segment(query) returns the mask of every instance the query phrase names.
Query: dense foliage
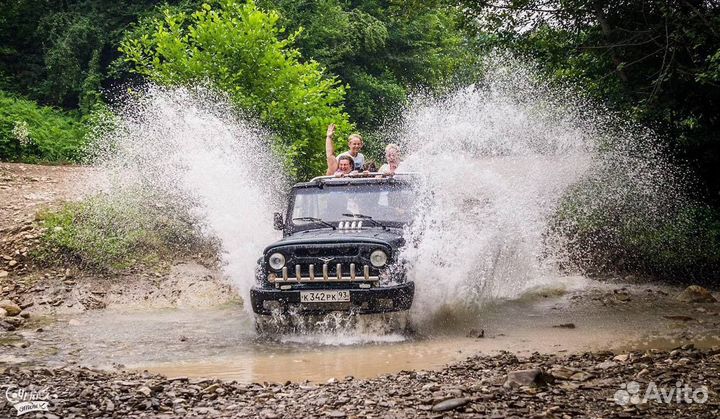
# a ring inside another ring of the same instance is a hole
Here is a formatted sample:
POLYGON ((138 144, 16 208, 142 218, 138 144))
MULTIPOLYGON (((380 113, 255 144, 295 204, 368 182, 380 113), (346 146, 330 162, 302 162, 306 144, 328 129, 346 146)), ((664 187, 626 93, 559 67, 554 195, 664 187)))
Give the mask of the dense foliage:
POLYGON ((54 108, 38 106, 35 102, 17 98, 0 91, 0 159, 14 161, 33 161, 66 162, 76 161, 80 157, 86 131, 85 126, 76 115, 66 113, 54 108))
POLYGON ((336 123, 340 134, 349 134, 352 127, 342 107, 345 90, 335 79, 325 74, 317 62, 300 62, 300 52, 292 48, 293 34, 286 39, 278 39, 283 30, 278 24, 278 14, 258 9, 252 1, 244 4, 234 0, 222 0, 216 9, 207 4, 192 14, 165 9, 164 19, 153 19, 149 33, 139 32, 122 43, 121 50, 126 56, 125 60, 133 64, 134 71, 162 84, 201 83, 206 80, 227 93, 239 108, 256 116, 269 128, 279 134, 280 154, 286 157, 291 174, 306 178, 322 171, 324 163, 324 133, 329 123, 336 123))
POLYGON ((463 0, 468 16, 468 25, 476 30, 489 46, 504 46, 531 56, 544 66, 552 78, 559 82, 570 81, 612 108, 656 130, 679 159, 686 161, 700 174, 707 192, 704 197, 720 203, 720 111, 720 3, 713 1, 626 0, 610 2, 591 0, 515 0, 489 1, 463 0))
POLYGON ((591 0, 512 0, 490 1, 464 0, 467 26, 476 31, 487 47, 506 47, 533 58, 544 67, 548 77, 555 82, 576 85, 592 97, 622 115, 651 128, 658 134, 660 146, 674 155, 676 163, 691 167, 699 178, 690 191, 690 202, 672 209, 663 217, 651 217, 652 208, 633 207, 632 194, 623 197, 621 203, 611 196, 598 205, 597 196, 607 185, 590 182, 578 185, 576 191, 569 193, 557 217, 557 228, 565 235, 571 256, 578 265, 596 271, 619 270, 648 273, 675 278, 698 279, 716 277, 720 272, 720 173, 720 62, 720 3, 709 1, 626 0, 611 2, 591 0))
POLYGON ((307 0, 260 0, 259 4, 268 8, 278 10, 282 17, 282 23, 293 31, 303 28, 295 43, 304 56, 318 61, 350 87, 346 96, 345 105, 352 119, 363 132, 371 131, 396 115, 412 90, 417 88, 437 90, 464 70, 471 67, 476 54, 467 47, 471 41, 460 29, 461 15, 456 9, 435 1, 381 1, 307 0))
POLYGON ((39 0, 14 0, 3 5, 3 10, 0 16, 0 89, 26 96, 43 104, 72 109, 80 107, 88 110, 98 98, 97 94, 104 81, 111 82, 113 78, 108 75, 108 65, 119 55, 117 48, 128 25, 144 14, 152 13, 159 0, 67 0, 63 1, 39 0))

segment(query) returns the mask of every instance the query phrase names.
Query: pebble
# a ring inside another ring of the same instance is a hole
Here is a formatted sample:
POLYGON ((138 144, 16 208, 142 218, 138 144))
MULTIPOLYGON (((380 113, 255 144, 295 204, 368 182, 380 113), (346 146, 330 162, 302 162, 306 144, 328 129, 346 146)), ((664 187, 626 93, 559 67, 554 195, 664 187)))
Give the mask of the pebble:
POLYGON ((22 309, 17 304, 10 300, 4 300, 0 301, 0 308, 4 309, 6 312, 8 317, 9 316, 15 316, 21 313, 22 309))
POLYGON ((471 401, 467 398, 453 398, 433 405, 431 410, 437 412, 442 412, 452 410, 465 405, 471 401))
POLYGON ((679 301, 691 303, 702 303, 717 302, 717 300, 707 289, 697 285, 690 285, 680 294, 676 297, 679 301))

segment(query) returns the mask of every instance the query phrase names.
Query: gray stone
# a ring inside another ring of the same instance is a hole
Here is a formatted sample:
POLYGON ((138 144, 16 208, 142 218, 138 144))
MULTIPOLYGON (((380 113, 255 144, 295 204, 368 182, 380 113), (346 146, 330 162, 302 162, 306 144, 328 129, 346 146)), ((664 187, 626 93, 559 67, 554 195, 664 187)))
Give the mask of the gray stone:
POLYGON ((506 387, 513 387, 528 386, 534 384, 539 385, 547 382, 547 378, 542 369, 538 368, 532 368, 534 369, 519 370, 508 373, 504 385, 506 387))
POLYGON ((465 405, 471 400, 467 398, 453 398, 438 403, 432 406, 432 411, 438 412, 442 412, 452 410, 465 405))
POLYGON ((146 386, 142 386, 136 391, 148 397, 152 394, 152 390, 148 387, 146 386))
POLYGON ((676 297, 680 301, 693 303, 697 303, 718 302, 715 298, 710 292, 710 291, 700 286, 696 285, 690 285, 680 294, 676 297))
POLYGON ((2 308, 6 311, 8 316, 15 316, 19 314, 22 310, 19 306, 10 300, 3 300, 1 301, 0 302, 0 308, 2 308))

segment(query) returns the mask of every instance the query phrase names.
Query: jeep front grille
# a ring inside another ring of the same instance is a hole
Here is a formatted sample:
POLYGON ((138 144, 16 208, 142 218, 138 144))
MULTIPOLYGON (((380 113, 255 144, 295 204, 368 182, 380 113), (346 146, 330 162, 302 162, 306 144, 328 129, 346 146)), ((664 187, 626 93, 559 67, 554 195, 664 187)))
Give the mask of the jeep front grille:
POLYGON ((330 265, 326 263, 318 269, 315 264, 303 265, 294 265, 294 275, 289 274, 287 266, 283 267, 281 277, 272 272, 268 277, 269 282, 278 284, 287 283, 310 283, 333 282, 374 282, 379 281, 379 275, 371 275, 371 269, 369 265, 358 266, 354 263, 344 264, 336 264, 330 265))
POLYGON ((323 247, 315 246, 306 248, 302 247, 299 247, 293 250, 294 256, 300 258, 338 257, 357 257, 360 253, 360 247, 356 246, 341 246, 323 247))

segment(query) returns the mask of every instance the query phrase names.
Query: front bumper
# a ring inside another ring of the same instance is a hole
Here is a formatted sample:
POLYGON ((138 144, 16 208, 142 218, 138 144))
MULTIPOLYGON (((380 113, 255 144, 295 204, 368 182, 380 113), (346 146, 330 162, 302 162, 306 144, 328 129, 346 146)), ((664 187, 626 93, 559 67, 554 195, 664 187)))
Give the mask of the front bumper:
POLYGON ((250 298, 253 312, 257 314, 270 315, 275 308, 284 313, 291 312, 298 314, 316 314, 334 311, 345 311, 360 314, 383 313, 409 310, 412 304, 414 293, 414 282, 407 282, 400 285, 362 289, 349 289, 350 295, 350 302, 338 303, 300 303, 300 290, 284 290, 254 287, 250 292, 250 298))

